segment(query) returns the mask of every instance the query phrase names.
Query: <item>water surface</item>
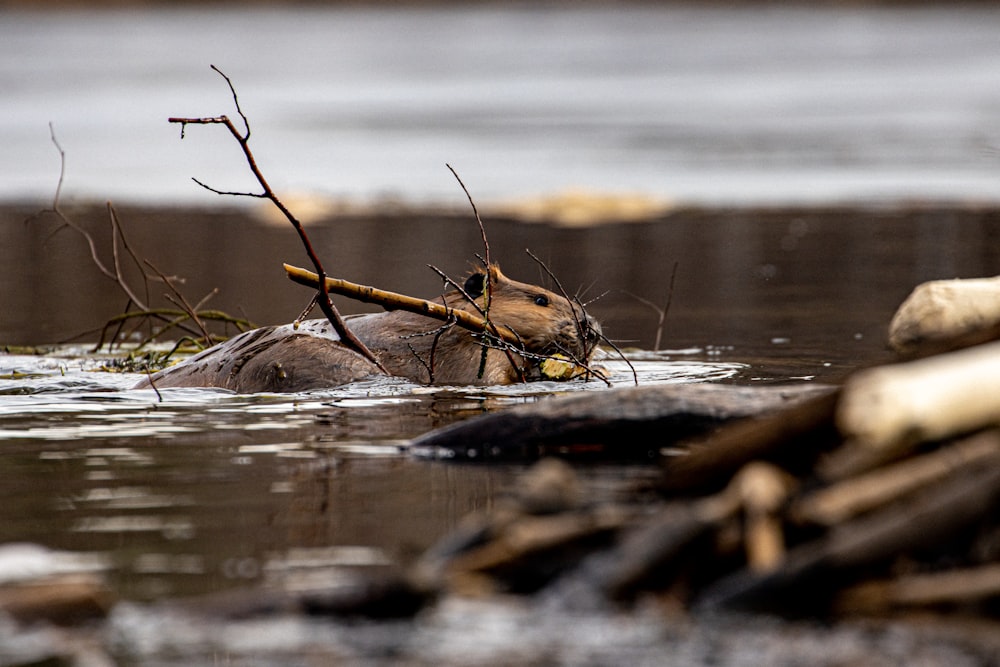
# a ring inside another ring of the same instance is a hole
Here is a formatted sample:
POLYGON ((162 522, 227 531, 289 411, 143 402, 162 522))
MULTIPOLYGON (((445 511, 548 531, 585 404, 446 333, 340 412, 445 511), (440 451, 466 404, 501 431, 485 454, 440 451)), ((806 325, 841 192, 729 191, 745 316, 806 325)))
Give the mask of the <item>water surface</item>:
POLYGON ((316 7, 227 9, 196 6, 65 12, 4 11, 0 23, 0 198, 50 195, 58 175, 58 155, 48 140, 50 120, 68 154, 67 193, 88 198, 186 203, 214 200, 188 180, 193 175, 225 190, 250 188, 238 151, 221 128, 190 128, 185 141, 167 117, 233 114, 229 92, 209 63, 231 74, 253 125, 256 151, 275 188, 363 200, 464 201, 444 163, 453 164, 482 201, 514 199, 576 187, 703 203, 769 203, 933 199, 997 199, 997 148, 1000 144, 1000 9, 987 3, 909 7, 681 6, 502 6, 385 9, 316 7))

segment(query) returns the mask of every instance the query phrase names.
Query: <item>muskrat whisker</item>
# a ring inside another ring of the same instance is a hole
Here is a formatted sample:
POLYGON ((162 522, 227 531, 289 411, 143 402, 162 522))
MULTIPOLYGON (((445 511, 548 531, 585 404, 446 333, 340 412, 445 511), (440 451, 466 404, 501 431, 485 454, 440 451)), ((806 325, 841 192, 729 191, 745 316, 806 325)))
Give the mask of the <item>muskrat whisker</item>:
POLYGON ((629 367, 633 375, 634 383, 637 387, 639 385, 636 369, 620 348, 609 338, 600 332, 596 332, 599 338, 613 348, 619 356, 629 367))
POLYGON ((584 297, 596 284, 599 279, 595 278, 585 287, 580 287, 576 292, 576 297, 580 298, 584 297))
POLYGON ((610 294, 610 290, 605 290, 605 291, 591 299, 583 303, 587 306, 600 300, 610 294))
POLYGON ((588 335, 584 323, 588 318, 586 311, 582 303, 577 299, 571 298, 556 276, 546 264, 526 247, 525 251, 546 273, 552 280, 562 295, 570 304, 576 330, 584 348, 584 358, 589 357, 590 350, 587 349, 588 335), (573 306, 574 302, 578 304, 583 312, 583 322, 573 306))

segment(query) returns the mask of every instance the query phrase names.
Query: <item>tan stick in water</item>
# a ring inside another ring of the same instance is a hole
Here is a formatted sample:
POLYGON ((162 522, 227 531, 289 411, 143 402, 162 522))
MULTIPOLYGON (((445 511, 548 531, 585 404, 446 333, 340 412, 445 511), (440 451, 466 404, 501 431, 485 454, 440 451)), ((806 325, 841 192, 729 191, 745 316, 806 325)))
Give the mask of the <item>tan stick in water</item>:
MULTIPOLYGON (((425 300, 354 283, 341 279, 326 277, 326 291, 367 303, 377 304, 388 310, 403 310, 446 322, 453 320, 460 326, 473 332, 482 332, 488 329, 493 330, 505 342, 520 348, 523 344, 515 332, 510 328, 487 321, 480 316, 466 311, 447 307, 440 303, 425 300)), ((314 288, 318 287, 317 274, 302 268, 284 264, 287 276, 294 282, 314 288)))

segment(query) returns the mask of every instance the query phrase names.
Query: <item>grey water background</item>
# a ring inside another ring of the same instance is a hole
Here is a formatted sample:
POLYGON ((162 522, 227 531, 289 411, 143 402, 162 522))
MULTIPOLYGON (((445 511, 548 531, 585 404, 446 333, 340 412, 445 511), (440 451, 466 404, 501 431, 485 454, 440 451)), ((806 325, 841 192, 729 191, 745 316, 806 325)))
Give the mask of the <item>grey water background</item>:
POLYGON ((167 117, 234 114, 227 88, 207 66, 216 64, 232 77, 254 129, 253 146, 273 185, 281 191, 373 200, 465 202, 444 163, 454 165, 480 201, 508 200, 574 188, 710 203, 823 202, 912 198, 997 200, 1000 126, 1000 9, 988 3, 880 7, 749 4, 743 6, 502 4, 468 7, 143 7, 107 10, 40 11, 6 10, 0 15, 0 199, 52 196, 59 159, 49 140, 49 121, 67 153, 67 196, 177 204, 213 200, 188 180, 193 175, 226 190, 252 187, 234 144, 216 128, 191 128, 185 142, 167 117))

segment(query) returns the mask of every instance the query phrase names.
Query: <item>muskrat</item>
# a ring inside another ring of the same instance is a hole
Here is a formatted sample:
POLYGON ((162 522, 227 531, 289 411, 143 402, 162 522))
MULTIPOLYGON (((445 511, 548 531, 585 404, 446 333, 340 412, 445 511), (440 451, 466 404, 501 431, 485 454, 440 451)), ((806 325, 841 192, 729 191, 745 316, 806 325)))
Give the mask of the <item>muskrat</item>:
MULTIPOLYGON (((457 326, 448 326, 422 315, 398 310, 344 318, 348 328, 368 347, 388 374, 427 384, 482 385, 507 384, 538 377, 539 360, 557 353, 584 364, 590 359, 600 335, 600 325, 578 305, 546 289, 507 278, 496 265, 475 271, 468 276, 462 289, 483 308, 490 292, 489 320, 515 331, 523 349, 500 349, 487 343, 484 364, 484 337, 457 326), (492 287, 487 290, 487 275, 492 287)), ((327 320, 310 320, 300 324, 265 327, 243 333, 142 380, 135 388, 161 387, 221 387, 241 393, 306 391, 331 387, 384 373, 378 366, 341 342, 327 320)), ((449 308, 479 312, 457 288, 442 295, 449 308)))

